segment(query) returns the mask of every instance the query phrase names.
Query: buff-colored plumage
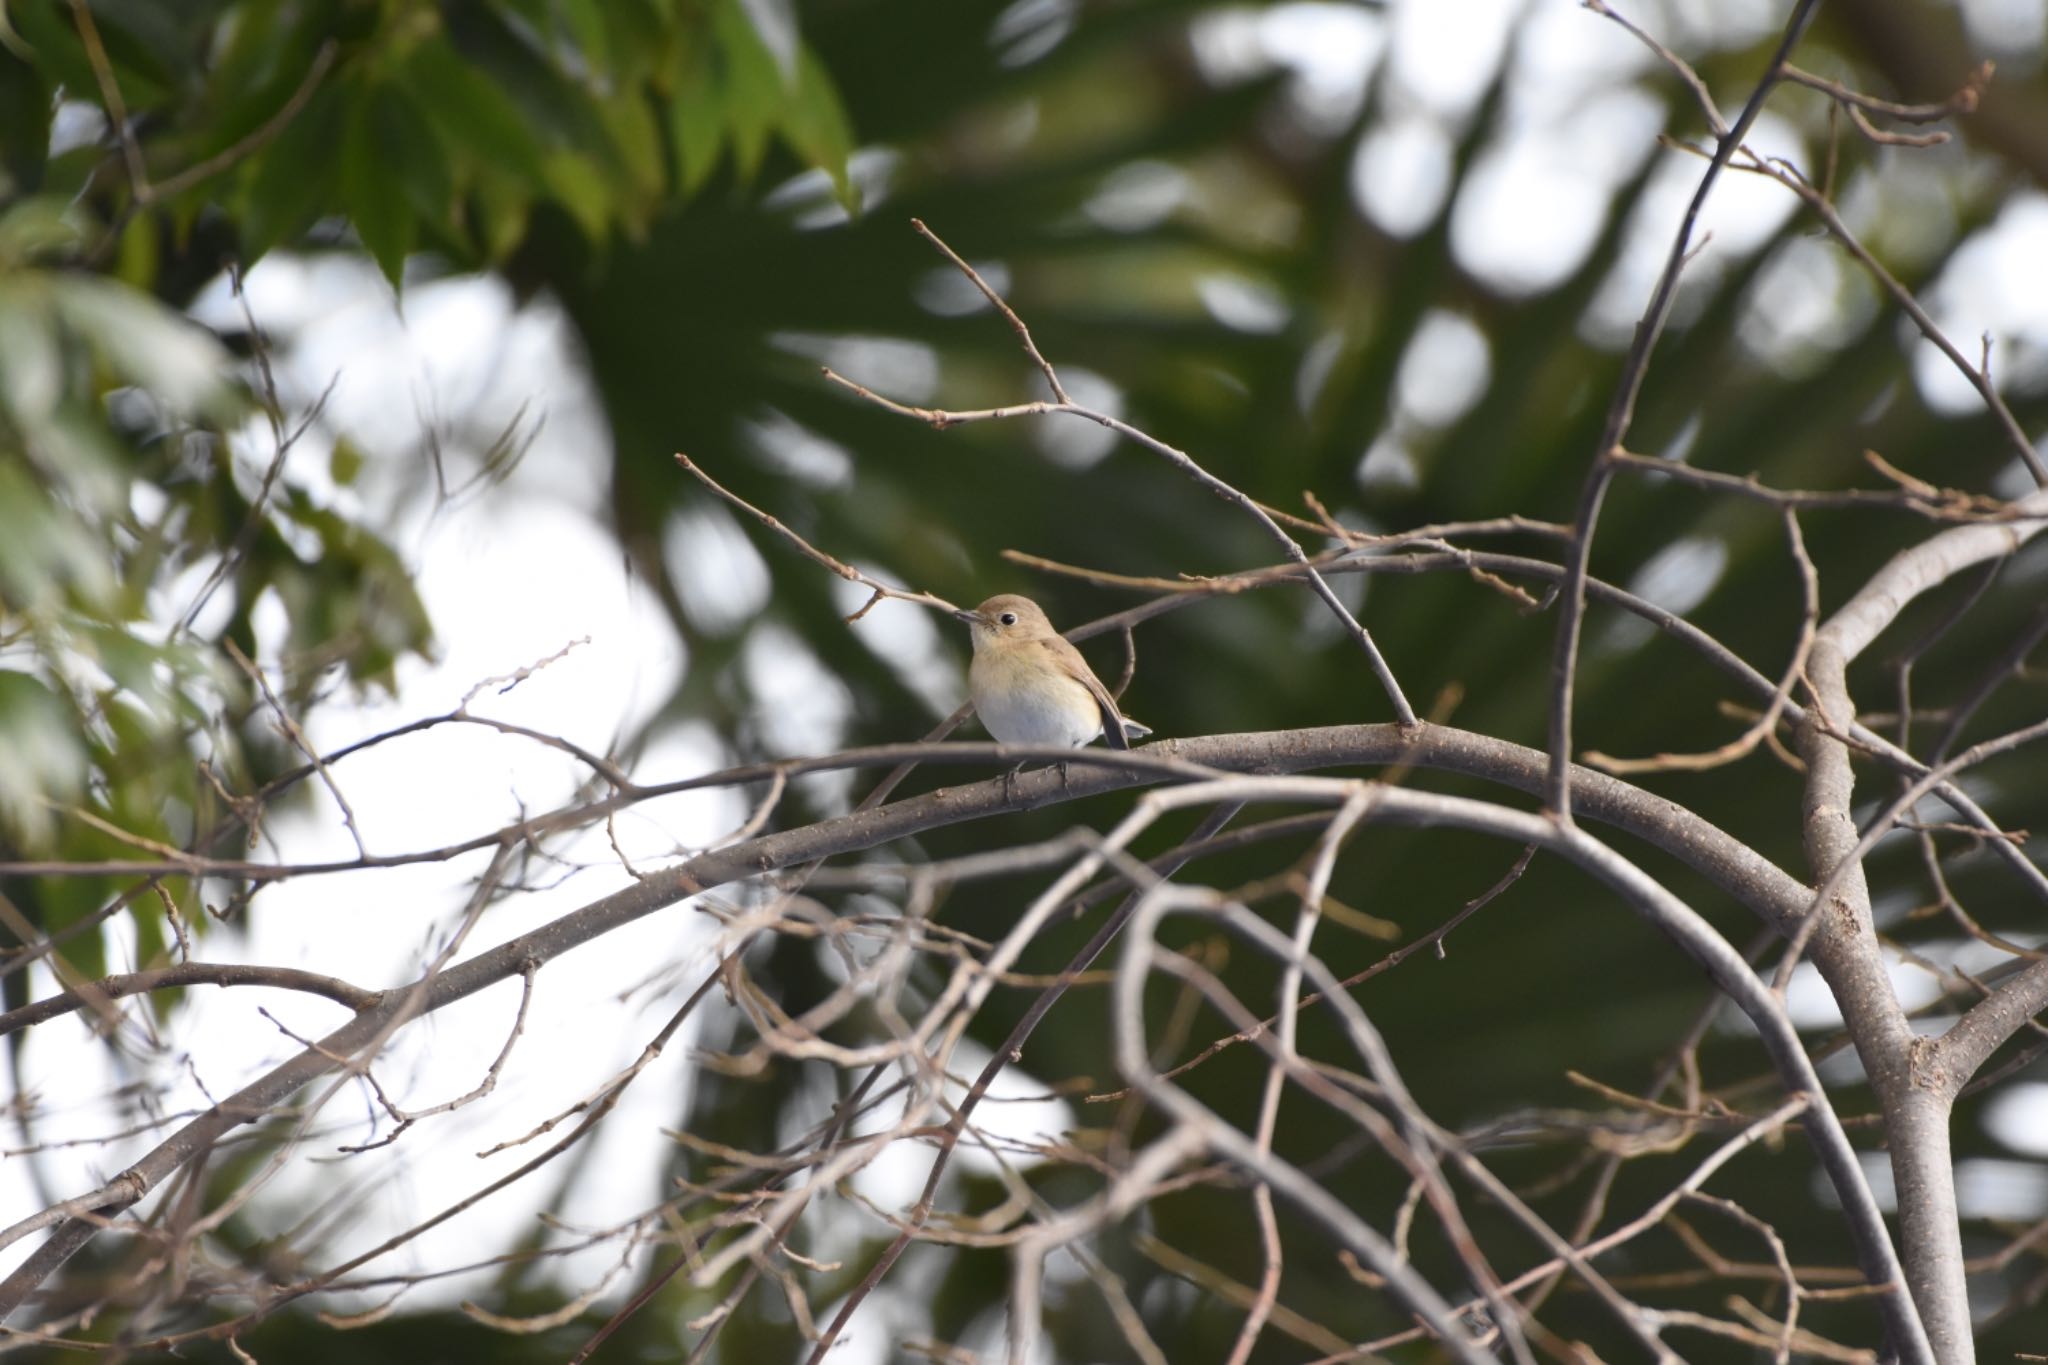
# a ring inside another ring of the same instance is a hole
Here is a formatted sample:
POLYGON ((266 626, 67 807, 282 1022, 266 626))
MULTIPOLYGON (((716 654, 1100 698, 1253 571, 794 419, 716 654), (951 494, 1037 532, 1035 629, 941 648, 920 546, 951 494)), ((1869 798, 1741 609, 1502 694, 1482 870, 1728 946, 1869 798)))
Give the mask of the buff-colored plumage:
POLYGON ((1128 749, 1129 739, 1151 733, 1147 728, 1122 716, 1116 703, 1075 647, 1057 633, 1039 606, 1019 595, 999 595, 957 615, 970 626, 974 653, 968 680, 976 711, 987 731, 1001 744, 1079 746, 1102 734, 1112 748, 1128 749))

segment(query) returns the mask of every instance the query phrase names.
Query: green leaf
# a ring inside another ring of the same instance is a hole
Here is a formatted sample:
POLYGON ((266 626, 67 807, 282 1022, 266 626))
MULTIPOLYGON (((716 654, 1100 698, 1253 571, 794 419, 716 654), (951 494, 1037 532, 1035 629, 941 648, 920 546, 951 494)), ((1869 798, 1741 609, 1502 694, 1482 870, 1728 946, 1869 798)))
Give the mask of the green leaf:
POLYGON ((557 30, 563 26, 557 22, 562 0, 497 0, 498 6, 509 13, 518 16, 533 32, 545 35, 551 40, 555 39, 557 30))
MULTIPOLYGON (((92 144, 82 144, 51 157, 44 166, 39 188, 42 194, 79 202, 80 218, 85 219, 85 202, 94 186, 110 179, 107 174, 109 164, 104 149, 92 144)), ((125 198, 125 188, 120 192, 125 198)))
POLYGON ((127 631, 111 624, 93 622, 88 618, 78 622, 75 637, 82 653, 93 659, 120 687, 152 704, 161 700, 163 690, 157 681, 156 667, 163 655, 158 647, 138 639, 127 631))
MULTIPOLYGON (((70 94, 98 106, 101 102, 99 78, 82 44, 71 8, 67 4, 44 2, 9 6, 6 13, 16 26, 19 39, 33 54, 34 65, 70 94)), ((153 73, 147 74, 137 68, 135 59, 146 52, 118 23, 111 23, 103 7, 92 7, 100 35, 125 103, 131 114, 156 105, 168 94, 160 64, 152 63, 153 73)))
POLYGON ((122 282, 136 289, 146 291, 152 288, 156 280, 159 263, 159 228, 148 215, 138 214, 130 218, 121 232, 113 273, 122 282))
POLYGON ((706 182, 716 166, 725 128, 725 110, 717 68, 709 41, 700 37, 686 55, 674 95, 669 103, 670 132, 676 149, 678 185, 683 196, 693 195, 706 182))
POLYGON ((333 194, 332 168, 335 143, 342 130, 344 112, 342 95, 331 85, 316 92, 304 108, 271 145, 252 158, 241 217, 243 257, 245 269, 273 247, 297 237, 323 212, 330 208, 333 194))
MULTIPOLYGON (((30 881, 27 893, 17 898, 29 921, 53 936, 94 914, 121 889, 113 879, 92 877, 44 877, 30 881)), ((52 965, 59 979, 68 983, 81 977, 89 981, 107 974, 105 932, 95 930, 64 936, 52 965)), ((48 852, 79 861, 108 860, 132 856, 135 850, 98 831, 88 831, 81 837, 68 838, 48 852)))
MULTIPOLYGON (((124 102, 132 116, 173 99, 192 34, 179 26, 202 18, 198 7, 143 3, 109 3, 105 0, 91 6, 96 28, 124 102)), ((90 88, 96 98, 99 88, 96 81, 90 88)))
POLYGON ((9 292, 0 295, 0 405, 17 430, 32 432, 52 415, 65 389, 62 360, 47 303, 47 294, 38 281, 16 277, 9 292))
POLYGON ((605 19, 605 10, 610 8, 610 0, 560 0, 558 9, 563 25, 584 63, 590 70, 608 75, 613 73, 613 57, 608 26, 605 19))
POLYGON ((73 333, 86 341, 123 381, 138 384, 179 413, 227 416, 234 410, 233 363, 215 336, 141 291, 107 278, 69 274, 51 277, 51 298, 58 315, 73 333))
POLYGON ((86 238, 85 225, 81 214, 67 196, 42 194, 22 199, 0 211, 0 269, 17 267, 52 256, 69 255, 80 249, 86 238))
POLYGON ((674 26, 662 5, 646 0, 603 0, 598 5, 608 35, 606 46, 612 55, 607 70, 615 86, 621 89, 637 84, 651 71, 665 63, 668 43, 673 40, 674 26))
POLYGON ((360 475, 365 463, 365 456, 362 448, 343 434, 334 440, 330 454, 330 476, 337 485, 345 487, 352 486, 360 475))
POLYGON ((46 800, 68 801, 83 789, 87 771, 87 750, 79 738, 72 708, 39 679, 13 669, 0 669, 0 750, 9 757, 0 766, 0 826, 27 847, 40 847, 53 836, 56 823, 46 800))
MULTIPOLYGON (((38 187, 48 151, 50 126, 56 105, 49 76, 32 63, 31 55, 23 49, 0 50, 0 198, 38 187)), ((5 6, 0 4, 0 44, 11 38, 5 6)))
MULTIPOLYGON (((291 652, 307 656, 338 654, 352 682, 395 690, 395 663, 403 655, 425 653, 432 645, 432 624, 408 568, 394 550, 373 534, 295 492, 281 500, 279 511, 320 538, 319 553, 308 562, 290 554, 278 563, 274 582, 289 611, 291 652)), ((317 675, 301 679, 295 691, 318 684, 317 675)))
POLYGON ((646 96, 636 89, 600 103, 598 110, 608 136, 611 153, 627 181, 622 192, 614 190, 613 199, 636 210, 641 219, 651 215, 666 189, 664 156, 656 114, 646 96))
POLYGON ((403 134, 395 123, 393 102, 381 99, 375 87, 358 91, 341 151, 342 195, 351 219, 365 246, 395 290, 401 285, 405 259, 411 250, 416 225, 397 172, 403 134))
MULTIPOLYGON (((50 496, 50 490, 12 460, 0 460, 0 599, 12 614, 29 614, 61 606, 67 596, 97 602, 111 600, 116 588, 102 539, 76 513, 50 496)), ((57 458, 85 467, 100 462, 91 442, 75 421, 48 420, 35 432, 39 445, 57 458), (72 460, 78 451, 88 452, 85 458, 72 460)))
POLYGON ((283 25, 279 6, 246 6, 233 24, 227 26, 212 57, 209 79, 211 97, 219 102, 211 126, 220 150, 255 130, 279 108, 297 86, 311 57, 295 32, 283 25))
POLYGON ((859 195, 849 180, 847 164, 854 145, 852 126, 831 78, 815 54, 806 47, 800 50, 783 129, 784 138, 807 163, 826 172, 831 178, 838 201, 851 214, 859 211, 859 195))
POLYGON ((478 177, 475 191, 477 203, 476 228, 480 247, 486 259, 495 263, 506 259, 525 237, 534 197, 527 181, 487 170, 478 177))
POLYGON ((416 98, 405 87, 388 84, 380 88, 377 116, 380 142, 389 148, 395 173, 408 203, 422 222, 447 233, 454 228, 455 173, 449 162, 447 149, 416 98))
POLYGON ((411 54, 404 79, 455 156, 461 161, 493 167, 521 178, 536 187, 546 183, 545 150, 517 106, 499 87, 456 53, 443 36, 421 42, 411 54))
MULTIPOLYGON (((153 964, 163 960, 167 945, 165 937, 165 916, 162 910, 162 902, 153 896, 139 899, 129 919, 136 937, 135 959, 138 964, 153 964)), ((169 1002, 157 999, 151 1003, 161 1020, 169 1002)), ((166 886, 166 895, 177 894, 166 886)))
POLYGON ((774 58, 736 0, 722 0, 714 14, 713 34, 723 73, 723 100, 736 169, 742 180, 752 180, 764 156, 770 133, 782 119, 786 100, 783 78, 774 58))
POLYGON ((57 313, 72 332, 90 344, 122 380, 140 385, 179 413, 227 416, 233 408, 232 361, 215 336, 141 291, 107 278, 71 274, 51 277, 51 297, 57 313))
POLYGON ((612 206, 611 187, 595 163, 583 154, 564 150, 551 155, 547 160, 547 186, 554 197, 575 220, 586 237, 593 241, 602 241, 608 228, 612 206))

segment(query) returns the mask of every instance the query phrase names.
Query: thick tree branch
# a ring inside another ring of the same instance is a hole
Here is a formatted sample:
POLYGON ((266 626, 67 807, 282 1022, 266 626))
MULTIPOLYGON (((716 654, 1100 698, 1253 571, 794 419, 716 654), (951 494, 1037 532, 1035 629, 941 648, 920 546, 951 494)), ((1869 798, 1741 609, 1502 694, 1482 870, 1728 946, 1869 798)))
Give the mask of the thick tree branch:
MULTIPOLYGON (((1914 1035, 1894 995, 1876 938, 1867 883, 1857 854, 1861 841, 1851 815, 1855 787, 1848 736, 1856 718, 1847 680, 1848 667, 1913 599, 1977 563, 2008 555, 2048 525, 2048 491, 2040 491, 2015 504, 2028 520, 1951 528, 1895 556, 1822 626, 1808 664, 1815 704, 1802 729, 1802 751, 1809 767, 1803 806, 1808 857, 1817 879, 1836 891, 1811 911, 1814 959, 1833 992, 1882 1109, 1892 1158, 1909 1278, 1933 1345, 1944 1365, 1967 1365, 1974 1353, 1949 1140, 1950 1105, 1958 1083, 1926 1075, 1919 1063, 1924 1044, 1914 1035)), ((1976 1052, 1994 1022, 2023 1022, 2015 1001, 1998 1013, 1979 1014, 1968 1036, 1976 1052)))
MULTIPOLYGON (((525 976, 563 953, 656 911, 714 887, 1008 810, 1031 809, 1182 775, 1228 770, 1286 772, 1349 764, 1398 763, 1465 773, 1527 792, 1541 792, 1545 757, 1525 747, 1427 724, 1408 731, 1391 724, 1163 741, 1129 754, 1075 753, 1066 779, 1052 768, 933 792, 699 855, 403 989, 386 992, 378 1003, 144 1154, 116 1183, 121 1194, 64 1224, 0 1288, 0 1317, 14 1312, 41 1281, 104 1226, 237 1126, 270 1112, 303 1086, 385 1036, 399 1018, 427 1015, 509 978, 525 976)), ((1678 857, 1783 930, 1789 928, 1810 893, 1761 855, 1676 804, 1601 774, 1579 773, 1586 817, 1613 823, 1678 857)), ((958 751, 961 760, 1003 762, 1027 751, 988 745, 918 746, 958 751)), ((851 766, 842 755, 822 765, 851 766)))

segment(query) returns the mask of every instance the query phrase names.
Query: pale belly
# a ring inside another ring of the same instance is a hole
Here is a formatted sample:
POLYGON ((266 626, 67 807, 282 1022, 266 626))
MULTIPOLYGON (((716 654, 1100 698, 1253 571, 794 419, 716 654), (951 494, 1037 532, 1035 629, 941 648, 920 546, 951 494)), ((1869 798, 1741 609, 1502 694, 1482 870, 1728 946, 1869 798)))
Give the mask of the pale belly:
POLYGON ((999 695, 990 692, 970 672, 970 686, 977 713, 986 731, 1001 744, 1078 746, 1089 742, 1102 733, 1101 713, 1085 687, 1063 679, 1055 679, 1051 686, 1003 688, 999 695))

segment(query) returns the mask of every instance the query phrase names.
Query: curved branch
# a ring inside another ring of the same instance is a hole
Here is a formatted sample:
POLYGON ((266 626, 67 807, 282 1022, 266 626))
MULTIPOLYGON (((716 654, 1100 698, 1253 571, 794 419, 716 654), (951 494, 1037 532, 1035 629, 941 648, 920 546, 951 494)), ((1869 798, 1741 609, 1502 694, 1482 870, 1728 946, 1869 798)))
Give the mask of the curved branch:
MULTIPOLYGON (((1817 11, 1819 0, 1797 0, 1769 63, 1732 126, 1722 129, 1709 101, 1709 114, 1715 123, 1716 147, 1679 224, 1651 298, 1637 326, 1609 407, 1594 459, 1582 489, 1570 542, 1568 568, 1554 643, 1548 741, 1550 757, 1544 802, 1564 820, 1572 819, 1572 715, 1574 687, 1594 533, 1607 490, 1617 471, 1612 456, 1624 447, 1652 355, 1671 312, 1683 268, 1692 253, 1695 224, 1709 194, 1759 115, 1772 88, 1782 78, 1787 61, 1817 11)), ((1596 1, 1595 12, 1608 12, 1596 1)))
MULTIPOLYGON (((2025 520, 1950 528, 1893 556, 1820 628, 1809 661, 1809 684, 1815 700, 1801 727, 1801 747, 1809 769, 1801 808, 1808 861, 1825 894, 1815 897, 1780 971, 1782 981, 1808 932, 1813 935, 1815 961, 1831 988, 1879 1101, 1891 1155, 1903 1239, 1913 1263, 1912 1283, 1930 1334, 1945 1362, 1972 1360, 1972 1333, 1948 1129, 1954 1095, 1961 1085, 1927 1073, 1923 1052, 1892 989, 1877 943, 1868 885, 1861 862, 1863 843, 1851 816, 1855 784, 1849 740, 1856 718, 1847 669, 1916 597, 1977 563, 2008 556, 2048 526, 2048 489, 2014 502, 2025 520)), ((1977 1051, 1993 1025, 2016 1014, 2024 1001, 2018 991, 1979 1013, 1966 1037, 1977 1051)))
MULTIPOLYGON (((1429 725, 1405 732, 1396 724, 1167 740, 1133 753, 1066 751, 1073 767, 1065 781, 1053 768, 933 792, 790 831, 769 834, 692 858, 405 988, 386 992, 378 1004, 247 1086, 146 1153, 115 1184, 116 1196, 67 1221, 0 1286, 0 1320, 17 1309, 30 1293, 106 1224, 231 1130, 269 1111, 303 1086, 383 1039, 400 1018, 430 1014, 658 910, 720 885, 1006 811, 1034 808, 1216 769, 1273 773, 1342 765, 1404 763, 1465 773, 1531 793, 1542 790, 1545 756, 1526 747, 1429 725)), ((1785 924, 1805 903, 1809 890, 1745 845, 1676 804, 1590 770, 1578 773, 1583 813, 1643 837, 1696 869, 1774 924, 1785 924)), ((958 761, 1009 762, 1027 750, 965 744, 936 746, 958 761)), ((848 755, 816 760, 822 766, 853 766, 848 755)))
POLYGON ((244 964, 189 963, 101 978, 81 987, 0 1014, 0 1037, 105 1001, 153 991, 199 985, 270 987, 319 995, 358 1012, 378 1004, 383 994, 358 987, 341 979, 298 969, 244 964))
MULTIPOLYGON (((1880 1211, 1856 1155, 1780 1002, 1737 952, 1707 921, 1628 860, 1582 831, 1547 817, 1466 798, 1394 788, 1373 788, 1374 798, 1364 818, 1372 822, 1461 828, 1544 847, 1566 858, 1618 891, 1638 913, 1678 944, 1751 1019, 1788 1090, 1814 1099, 1807 1132, 1845 1208, 1865 1275, 1875 1284, 1888 1287, 1881 1304, 1900 1358, 1931 1363, 1935 1358, 1880 1211)), ((1118 1063, 1132 1083, 1185 1120, 1198 1103, 1176 1089, 1160 1085, 1142 1040, 1142 990, 1158 922, 1171 906, 1168 897, 1147 896, 1134 914, 1114 994, 1118 1063)), ((1285 934, 1249 915, 1235 923, 1277 959, 1300 963, 1328 1007, 1335 1011, 1363 1055, 1377 1060, 1385 1051, 1363 1010, 1315 957, 1295 954, 1285 934)), ((1258 1153, 1251 1141, 1226 1125, 1204 1125, 1218 1151, 1250 1164, 1279 1190, 1329 1222, 1309 1191, 1284 1179, 1285 1167, 1258 1153)), ((1263 798, 1341 803, 1361 788, 1359 783, 1297 777, 1269 782, 1263 798)), ((1150 796, 1140 805, 1164 808, 1170 800, 1245 798, 1229 778, 1150 796)), ((1388 1086, 1388 1076, 1375 1064, 1375 1079, 1388 1086)), ((1331 1227, 1351 1241, 1355 1229, 1331 1227)))

